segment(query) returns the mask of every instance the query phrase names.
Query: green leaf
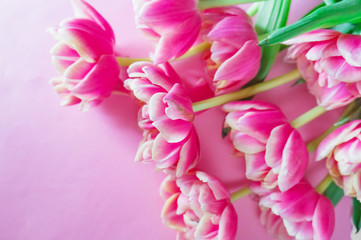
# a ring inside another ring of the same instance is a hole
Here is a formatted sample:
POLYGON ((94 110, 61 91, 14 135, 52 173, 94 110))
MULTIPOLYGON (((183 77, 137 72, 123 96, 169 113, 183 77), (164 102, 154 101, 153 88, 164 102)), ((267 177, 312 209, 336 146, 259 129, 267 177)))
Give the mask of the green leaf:
POLYGON ((355 24, 348 23, 345 23, 332 27, 333 30, 347 34, 348 34, 352 33, 355 29, 355 24))
POLYGON ((330 5, 325 6, 318 9, 308 15, 295 23, 288 26, 282 28, 276 31, 271 34, 259 44, 262 46, 272 45, 283 42, 287 40, 307 32, 318 29, 332 27, 344 23, 353 23, 361 21, 361 0, 346 0, 330 5))
POLYGON ((353 103, 349 104, 343 113, 340 117, 333 125, 337 127, 345 124, 350 121, 358 119, 360 119, 361 113, 361 99, 355 99, 353 103))
POLYGON ((228 135, 231 130, 231 127, 224 127, 222 130, 222 137, 223 139, 228 135))
POLYGON ((356 229, 356 234, 361 228, 361 205, 360 201, 355 198, 353 198, 353 216, 352 214, 353 223, 356 229))
MULTIPOLYGON (((256 30, 259 35, 267 35, 272 32, 280 28, 285 26, 287 22, 288 16, 291 0, 270 0, 262 3, 258 11, 256 22, 256 30)), ((265 79, 273 64, 280 50, 280 45, 276 45, 274 46, 266 46, 262 47, 262 57, 261 62, 260 69, 255 79, 250 82, 247 86, 249 86, 260 82, 265 79)))
POLYGON ((323 195, 330 199, 334 207, 335 206, 336 206, 339 201, 341 200, 344 195, 344 194, 343 190, 339 187, 333 182, 328 186, 328 187, 323 195))
POLYGON ((324 3, 327 5, 335 4, 336 3, 342 1, 340 0, 324 0, 324 3))

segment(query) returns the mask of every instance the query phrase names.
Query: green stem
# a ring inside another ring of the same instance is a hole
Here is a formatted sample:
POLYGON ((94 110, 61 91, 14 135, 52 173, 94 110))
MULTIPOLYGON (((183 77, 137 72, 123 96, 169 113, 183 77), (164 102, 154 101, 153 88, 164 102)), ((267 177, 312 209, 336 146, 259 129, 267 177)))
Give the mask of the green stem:
POLYGON ((347 107, 338 119, 336 123, 334 124, 321 135, 313 140, 307 144, 307 148, 309 152, 312 152, 316 150, 318 146, 325 137, 326 137, 332 132, 340 126, 346 123, 349 119, 348 118, 345 122, 344 120, 345 118, 354 112, 356 103, 355 102, 351 102, 347 107))
MULTIPOLYGON (((183 55, 171 61, 181 60, 198 54, 210 48, 211 46, 212 45, 208 42, 204 42, 191 48, 183 55)), ((151 62, 151 59, 149 58, 130 58, 116 57, 116 59, 119 65, 122 66, 128 66, 136 62, 141 61, 147 61, 151 62)))
POLYGON ((260 2, 257 2, 253 4, 247 9, 246 13, 251 17, 253 17, 258 11, 261 4, 260 2))
POLYGON ((231 202, 233 202, 240 199, 241 198, 248 195, 252 193, 250 189, 248 188, 250 187, 247 187, 243 188, 231 194, 231 202))
POLYGON ((287 83, 301 77, 299 70, 294 70, 290 72, 274 79, 257 84, 237 91, 232 93, 222 95, 212 98, 197 102, 193 103, 193 111, 196 112, 200 111, 217 106, 223 105, 223 104, 252 96, 258 93, 266 91, 287 83))
POLYGON ((235 5, 243 4, 248 3, 259 2, 264 1, 268 1, 266 0, 200 0, 198 4, 198 7, 201 11, 206 9, 219 7, 235 5))
POLYGON ((316 190, 319 194, 323 194, 331 183, 333 182, 331 175, 328 174, 321 182, 317 185, 316 190))
POLYGON ((151 59, 149 58, 130 58, 116 57, 117 63, 118 61, 119 66, 128 66, 132 64, 133 63, 141 61, 151 61, 151 59))
POLYGON ((299 128, 303 126, 321 115, 327 111, 324 107, 320 106, 317 106, 313 108, 300 116, 289 123, 295 128, 299 128))
POLYGON ((203 52, 209 49, 210 49, 211 45, 209 42, 203 42, 191 48, 183 55, 178 58, 174 59, 176 60, 180 60, 185 59, 198 54, 203 52))

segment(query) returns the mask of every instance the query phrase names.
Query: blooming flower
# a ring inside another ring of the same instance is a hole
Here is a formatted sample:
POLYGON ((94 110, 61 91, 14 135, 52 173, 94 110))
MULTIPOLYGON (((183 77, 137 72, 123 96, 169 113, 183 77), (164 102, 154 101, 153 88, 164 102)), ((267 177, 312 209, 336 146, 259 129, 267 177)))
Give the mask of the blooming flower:
POLYGON ((331 238, 334 229, 335 221, 335 215, 333 206, 330 200, 315 191, 315 190, 307 181, 303 180, 285 192, 281 192, 277 190, 265 190, 257 184, 252 185, 251 188, 258 196, 259 200, 259 204, 268 221, 272 220, 276 221, 274 227, 277 225, 277 229, 269 229, 277 234, 280 239, 288 239, 279 220, 280 217, 289 236, 295 239, 304 240, 312 239, 319 240, 326 240, 331 238))
POLYGON ((361 120, 355 120, 340 127, 326 137, 320 144, 317 150, 316 159, 319 160, 326 158, 326 166, 337 185, 344 189, 345 194, 353 197, 357 197, 361 201, 361 186, 360 188, 361 177, 361 120))
POLYGON ((125 81, 125 87, 133 92, 134 96, 141 102, 142 106, 139 111, 138 118, 138 126, 144 130, 143 139, 138 150, 136 157, 136 161, 147 162, 152 161, 156 163, 156 167, 172 175, 181 176, 195 167, 199 160, 199 143, 197 134, 192 123, 194 117, 190 98, 181 84, 178 76, 168 63, 164 64, 163 69, 148 62, 139 62, 131 65, 128 70, 130 78, 125 81))
POLYGON ((311 94, 315 95, 319 105, 323 106, 327 109, 332 109, 346 105, 355 99, 361 96, 361 60, 360 56, 361 36, 357 35, 344 34, 333 30, 323 29, 310 32, 285 42, 285 44, 292 45, 287 52, 286 60, 293 62, 297 62, 297 66, 306 82, 311 94))
POLYGON ((181 1, 175 0, 133 0, 134 9, 136 14, 136 20, 138 29, 142 30, 146 35, 156 43, 156 47, 154 57, 154 63, 157 64, 163 63, 182 55, 191 47, 198 37, 201 26, 201 18, 198 9, 198 0, 185 0, 181 1))
POLYGON ((84 1, 80 0, 74 0, 72 1, 75 14, 75 18, 66 19, 60 23, 60 27, 50 30, 54 37, 59 41, 51 50, 53 64, 62 76, 54 79, 50 82, 55 85, 55 89, 63 99, 62 105, 69 105, 81 103, 81 109, 85 110, 91 106, 98 105, 104 98, 108 97, 117 85, 119 80, 120 69, 114 55, 114 46, 115 40, 113 31, 108 23, 94 8, 84 1))
POLYGON ((238 89, 255 77, 259 69, 261 57, 261 49, 258 45, 257 35, 252 26, 252 22, 248 15, 241 9, 236 7, 224 7, 205 10, 202 15, 204 23, 203 26, 206 33, 205 39, 212 43, 209 56, 206 57, 207 63, 207 71, 214 82, 215 90, 216 95, 231 92, 238 89))
POLYGON ((236 150, 238 150, 244 158, 246 163, 246 177, 251 180, 256 181, 260 181, 264 187, 270 188, 279 187, 281 191, 285 191, 291 188, 301 180, 304 174, 308 161, 308 154, 306 146, 298 132, 288 123, 286 118, 280 110, 272 104, 256 101, 229 102, 223 106, 223 110, 228 112, 225 122, 225 125, 231 128, 230 138, 236 150))
POLYGON ((195 240, 206 239, 231 240, 235 238, 237 227, 237 216, 234 208, 230 201, 230 196, 227 190, 219 180, 203 172, 198 171, 189 173, 180 178, 173 178, 169 176, 163 182, 160 189, 162 196, 166 201, 162 211, 162 217, 165 224, 170 227, 178 231, 177 239, 197 239, 195 240))

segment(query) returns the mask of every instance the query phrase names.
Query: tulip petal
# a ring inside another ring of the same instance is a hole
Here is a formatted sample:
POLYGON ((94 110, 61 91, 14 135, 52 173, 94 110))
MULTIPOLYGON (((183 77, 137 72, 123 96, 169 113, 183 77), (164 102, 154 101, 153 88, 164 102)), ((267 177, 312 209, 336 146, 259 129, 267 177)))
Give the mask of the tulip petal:
POLYGON ((338 38, 337 42, 337 46, 340 52, 345 59, 348 64, 355 67, 361 67, 361 36, 358 35, 344 34, 338 38))

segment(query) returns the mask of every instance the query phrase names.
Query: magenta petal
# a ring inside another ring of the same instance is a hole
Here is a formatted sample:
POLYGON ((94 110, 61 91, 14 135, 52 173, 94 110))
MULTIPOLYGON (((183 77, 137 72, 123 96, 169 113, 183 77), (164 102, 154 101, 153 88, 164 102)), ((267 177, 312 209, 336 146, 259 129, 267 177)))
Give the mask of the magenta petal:
POLYGON ((232 139, 231 139, 234 146, 238 151, 248 154, 253 154, 261 152, 265 150, 266 148, 265 144, 250 136, 246 134, 240 132, 236 132, 232 137, 232 139))
POLYGON ((216 200, 220 200, 229 199, 230 197, 230 195, 228 191, 225 187, 217 178, 213 177, 205 172, 198 171, 197 170, 196 175, 202 182, 207 183, 215 197, 216 200))
POLYGON ((165 139, 169 142, 172 143, 180 142, 181 141, 188 135, 190 130, 192 126, 192 122, 181 120, 175 120, 167 119, 168 118, 164 119, 153 122, 153 126, 157 128, 165 139))
POLYGON ((289 136, 293 129, 292 128, 288 123, 284 124, 276 127, 272 130, 266 146, 266 153, 265 157, 267 165, 273 168, 280 168, 282 162, 283 152, 286 144, 288 140, 289 136))
POLYGON ((319 145, 316 152, 316 160, 320 160, 328 156, 336 146, 337 145, 344 141, 345 137, 348 135, 356 128, 361 124, 361 120, 356 120, 342 126, 335 130, 324 139, 319 145))
POLYGON ((200 26, 201 20, 197 18, 198 19, 193 19, 187 20, 179 25, 171 32, 163 34, 160 39, 155 50, 154 64, 158 64, 163 63, 175 58, 182 56, 193 44, 196 40, 198 36, 200 30, 200 26))
POLYGON ((302 55, 304 55, 304 53, 312 47, 312 44, 310 43, 305 43, 301 44, 298 44, 290 46, 287 50, 286 56, 285 57, 285 61, 287 62, 291 62, 291 63, 295 62, 296 59, 302 55))
POLYGON ((86 77, 95 65, 94 63, 90 63, 81 58, 79 58, 76 62, 67 68, 64 73, 64 83, 67 87, 72 89, 75 86, 85 77, 86 77))
POLYGON ((214 77, 218 91, 217 93, 220 94, 238 89, 252 79, 257 74, 260 64, 261 52, 260 48, 257 44, 256 39, 251 41, 247 41, 239 51, 233 56, 225 61, 218 69, 214 77))
POLYGON ((334 208, 331 203, 328 199, 321 195, 317 204, 314 215, 312 220, 312 224, 314 231, 314 239, 318 240, 329 239, 330 239, 333 233, 334 228, 335 224, 335 215, 334 208))
POLYGON ((274 205, 272 209, 279 213, 281 217, 285 218, 292 221, 302 221, 306 220, 310 221, 313 215, 319 198, 319 195, 314 189, 308 182, 303 181, 299 183, 292 188, 285 192, 274 194, 275 195, 270 197, 277 200, 278 204, 274 205))
POLYGON ((321 42, 323 43, 316 44, 309 49, 306 55, 305 55, 307 59, 311 61, 315 61, 320 60, 320 59, 325 48, 326 48, 331 44, 334 42, 326 41, 325 42, 321 42))
POLYGON ((263 152, 259 152, 261 153, 247 155, 245 156, 246 164, 246 177, 251 180, 256 181, 262 181, 267 174, 268 174, 271 169, 266 163, 265 160, 265 153, 263 152))
POLYGON ((344 58, 345 58, 346 62, 352 66, 357 67, 361 67, 361 36, 359 35, 343 34, 338 38, 337 45, 339 50, 344 58))
POLYGON ((257 40, 257 36, 250 22, 250 18, 245 14, 237 15, 239 14, 231 16, 226 16, 215 25, 212 30, 208 33, 207 38, 211 41, 220 42, 226 45, 232 46, 236 49, 241 48, 247 41, 252 40, 257 40))
POLYGON ((52 62, 56 69, 62 74, 63 74, 66 69, 77 61, 78 61, 79 57, 80 57, 78 53, 67 45, 62 42, 58 42, 51 50, 50 53, 52 56, 52 62))
POLYGON ((177 79, 172 78, 168 77, 162 69, 158 67, 152 66, 144 66, 142 69, 143 72, 144 70, 145 75, 149 81, 155 85, 161 86, 163 88, 167 91, 169 91, 173 86, 176 82, 177 79))
POLYGON ((101 55, 106 54, 110 55, 114 53, 113 45, 106 36, 99 32, 99 26, 93 22, 89 20, 83 19, 74 19, 63 23, 60 27, 57 33, 62 40, 68 45, 78 52, 80 56, 84 58, 86 61, 93 62, 97 61, 101 55))
POLYGON ((341 34, 338 32, 333 30, 325 29, 319 29, 321 30, 317 30, 307 33, 301 35, 292 39, 285 41, 284 44, 289 45, 297 44, 307 42, 318 42, 332 39, 337 37, 341 34))
POLYGON ((176 174, 177 177, 181 176, 195 167, 199 161, 200 154, 199 151, 199 142, 197 134, 194 128, 192 128, 192 130, 189 135, 189 137, 185 143, 184 143, 180 152, 179 159, 179 161, 177 165, 176 174))
POLYGON ((163 169, 171 168, 172 166, 176 164, 179 159, 179 153, 181 149, 182 146, 176 143, 170 143, 165 140, 162 135, 158 134, 154 141, 152 149, 152 157, 153 159, 156 163, 158 168, 163 169))
POLYGON ((332 77, 340 81, 349 82, 356 82, 361 80, 361 67, 354 67, 347 63, 343 57, 329 57, 329 58, 321 60, 321 65, 324 70, 328 74, 332 77))
POLYGON ((76 17, 81 18, 87 18, 95 22, 100 26, 101 26, 108 36, 113 42, 114 44, 115 39, 113 31, 111 27, 107 21, 89 4, 86 2, 82 0, 71 0, 75 14, 76 17))
POLYGON ((210 214, 205 214, 200 220, 197 226, 196 230, 194 234, 195 239, 211 239, 217 237, 217 234, 218 226, 212 223, 210 214))
POLYGON ((286 191, 297 184, 303 177, 308 163, 308 153, 307 148, 304 142, 299 133, 295 130, 293 130, 289 137, 287 142, 283 151, 282 162, 281 169, 278 178, 278 186, 281 191, 286 191))
POLYGON ((279 108, 273 104, 265 102, 257 101, 235 101, 223 105, 222 108, 223 111, 228 112, 242 111, 251 110, 279 110, 279 108))
POLYGON ((218 239, 227 240, 233 240, 235 237, 237 230, 237 223, 238 221, 236 212, 232 204, 229 204, 224 210, 221 216, 220 222, 219 226, 218 239))
POLYGON ((178 230, 179 231, 184 231, 185 227, 186 227, 183 220, 183 216, 176 213, 177 207, 177 202, 179 195, 179 193, 177 193, 168 198, 165 203, 162 210, 161 216, 165 224, 170 227, 178 230))
POLYGON ((98 62, 94 67, 82 81, 73 89, 73 93, 77 96, 88 96, 90 99, 93 95, 96 98, 101 99, 109 96, 115 87, 118 81, 119 71, 119 66, 114 56, 112 55, 103 55, 98 62))
POLYGON ((164 98, 164 103, 165 101, 168 105, 168 106, 165 110, 168 117, 173 120, 180 119, 188 121, 192 121, 194 116, 193 117, 193 113, 192 102, 190 98, 186 93, 184 88, 179 84, 175 84, 169 92, 164 98))
POLYGON ((166 93, 160 92, 161 93, 156 93, 152 96, 151 97, 148 104, 149 108, 149 116, 150 120, 154 121, 158 121, 167 118, 165 112, 165 110, 167 106, 167 104, 163 102, 163 99, 166 95, 166 93))

